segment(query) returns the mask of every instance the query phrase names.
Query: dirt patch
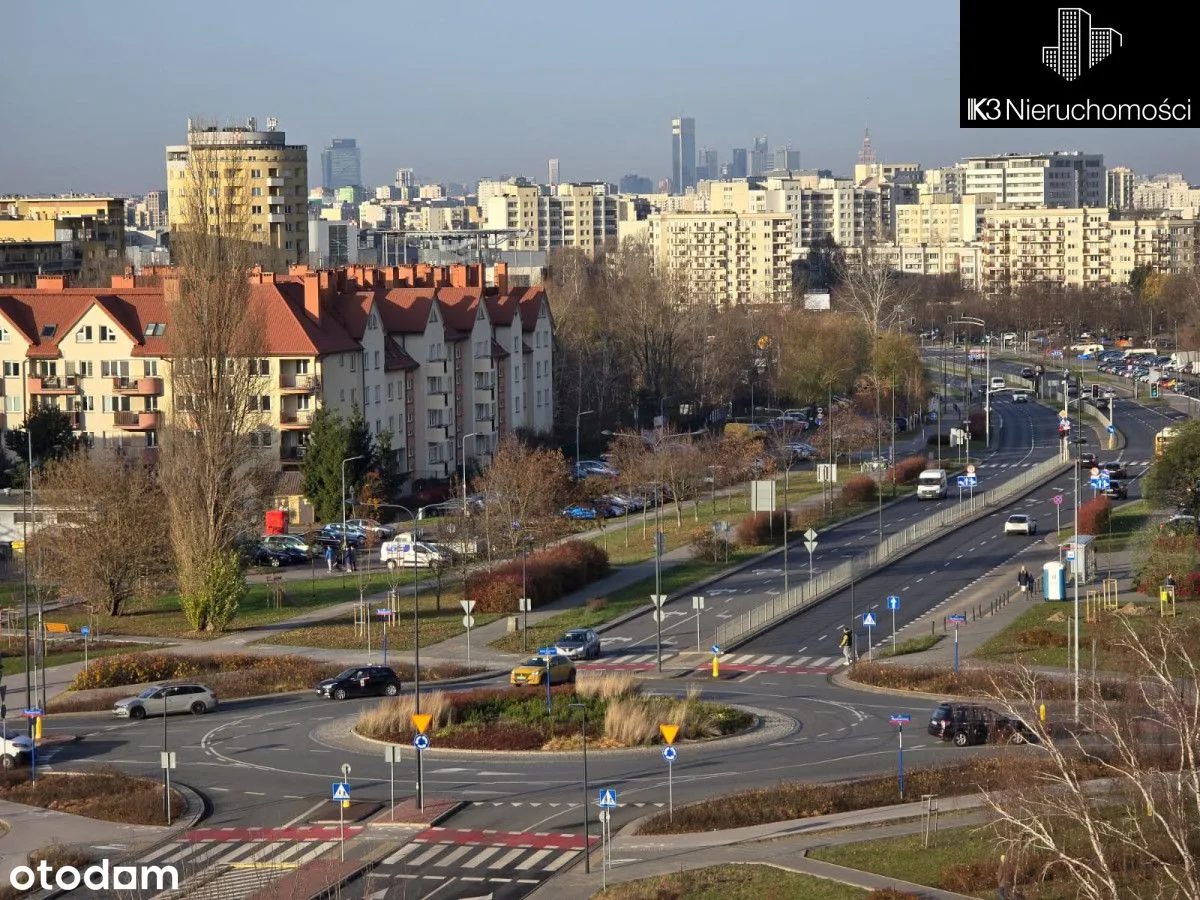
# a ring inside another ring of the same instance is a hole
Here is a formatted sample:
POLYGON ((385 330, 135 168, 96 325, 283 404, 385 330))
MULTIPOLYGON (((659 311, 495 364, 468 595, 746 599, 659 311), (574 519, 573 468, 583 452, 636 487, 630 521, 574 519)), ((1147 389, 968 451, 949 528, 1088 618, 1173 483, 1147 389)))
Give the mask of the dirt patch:
MULTIPOLYGON (((14 771, 0 775, 0 799, 110 822, 141 825, 164 825, 162 784, 156 780, 131 777, 111 768, 101 768, 78 774, 41 774, 35 784, 30 779, 28 771, 14 771)), ((186 800, 178 793, 172 790, 171 815, 173 821, 187 809, 186 800)))
POLYGON ((1150 610, 1144 606, 1140 606, 1132 603, 1128 603, 1115 611, 1119 614, 1126 616, 1144 616, 1150 614, 1150 610))

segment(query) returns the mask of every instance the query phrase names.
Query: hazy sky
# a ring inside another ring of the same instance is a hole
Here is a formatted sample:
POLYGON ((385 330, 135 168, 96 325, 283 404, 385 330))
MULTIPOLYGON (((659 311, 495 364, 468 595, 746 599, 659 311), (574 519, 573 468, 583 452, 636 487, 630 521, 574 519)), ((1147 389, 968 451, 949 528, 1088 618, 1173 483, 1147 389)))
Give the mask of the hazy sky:
POLYGON ((695 117, 698 147, 718 148, 721 160, 759 135, 801 151, 802 165, 850 173, 867 124, 880 160, 942 165, 969 154, 1075 149, 1104 153, 1109 165, 1125 164, 1141 172, 1179 171, 1200 181, 1200 134, 1187 130, 960 130, 958 126, 958 3, 953 0, 814 2, 810 0, 758 0, 750 4, 704 0, 606 0, 605 4, 564 0, 358 0, 352 3, 305 0, 128 0, 121 4, 56 0, 5 4, 5 50, 0 56, 0 192, 138 192, 165 185, 164 145, 184 142, 188 116, 225 122, 276 116, 290 143, 308 144, 310 184, 319 184, 319 152, 332 136, 358 138, 368 184, 390 183, 396 167, 414 166, 420 179, 466 181, 508 172, 545 180, 547 157, 559 157, 563 180, 616 179, 632 171, 658 180, 670 173, 670 117, 695 117))

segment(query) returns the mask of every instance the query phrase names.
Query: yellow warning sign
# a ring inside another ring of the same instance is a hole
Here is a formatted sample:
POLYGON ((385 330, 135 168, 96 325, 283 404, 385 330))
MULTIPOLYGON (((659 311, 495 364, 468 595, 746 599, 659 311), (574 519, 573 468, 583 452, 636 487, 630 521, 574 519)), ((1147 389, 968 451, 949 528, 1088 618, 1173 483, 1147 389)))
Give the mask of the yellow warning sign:
POLYGON ((431 714, 417 714, 415 713, 411 715, 411 721, 413 726, 420 734, 424 734, 431 722, 432 718, 431 714))
POLYGON ((679 732, 679 726, 672 724, 664 724, 659 726, 660 732, 664 740, 668 745, 672 745, 679 732))

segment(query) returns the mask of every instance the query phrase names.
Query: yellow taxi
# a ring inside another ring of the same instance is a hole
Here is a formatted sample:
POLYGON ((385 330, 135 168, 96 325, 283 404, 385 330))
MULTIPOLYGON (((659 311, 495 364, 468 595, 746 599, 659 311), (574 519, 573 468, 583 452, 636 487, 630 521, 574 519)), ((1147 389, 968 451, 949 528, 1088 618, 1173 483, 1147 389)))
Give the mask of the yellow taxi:
POLYGON ((510 676, 510 683, 514 685, 543 685, 548 672, 551 685, 562 683, 574 683, 576 679, 576 666, 568 657, 561 654, 555 654, 551 656, 532 657, 512 670, 510 676))

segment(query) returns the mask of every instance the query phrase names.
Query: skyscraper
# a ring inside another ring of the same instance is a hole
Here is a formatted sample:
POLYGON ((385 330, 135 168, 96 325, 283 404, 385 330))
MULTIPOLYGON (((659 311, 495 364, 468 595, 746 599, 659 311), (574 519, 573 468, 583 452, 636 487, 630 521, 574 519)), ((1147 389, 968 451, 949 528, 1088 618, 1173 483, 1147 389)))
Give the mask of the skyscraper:
POLYGON ((767 136, 761 136, 755 138, 750 160, 749 174, 753 176, 763 175, 770 168, 769 145, 767 136))
POLYGON ((674 118, 671 123, 672 135, 672 165, 671 176, 672 190, 681 195, 687 188, 696 186, 696 165, 695 120, 691 118, 674 118))
POLYGON ((559 184, 560 174, 559 158, 550 158, 548 161, 548 184, 552 187, 559 184))
POLYGON ((720 177, 720 172, 718 151, 706 148, 702 148, 699 153, 697 175, 697 181, 708 180, 714 180, 720 177))
POLYGON ((328 190, 335 190, 342 187, 362 186, 361 164, 361 152, 357 146, 355 139, 338 139, 334 138, 321 155, 322 177, 322 187, 328 190))
POLYGON ((731 162, 729 166, 729 177, 734 179, 745 178, 749 175, 747 160, 748 151, 744 148, 734 148, 732 151, 731 162))

